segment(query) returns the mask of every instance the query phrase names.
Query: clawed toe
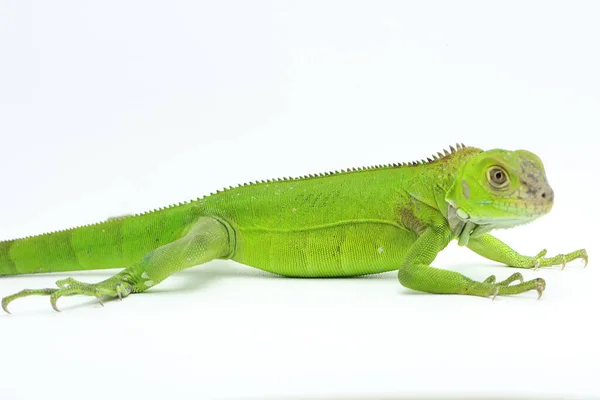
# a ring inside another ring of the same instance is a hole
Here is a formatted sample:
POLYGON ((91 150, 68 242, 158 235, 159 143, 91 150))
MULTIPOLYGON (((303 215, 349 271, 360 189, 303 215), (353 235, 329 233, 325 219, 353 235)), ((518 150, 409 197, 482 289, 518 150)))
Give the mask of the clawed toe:
POLYGON ((515 266, 527 268, 532 268, 536 270, 540 267, 560 266, 562 271, 566 267, 568 263, 576 259, 582 259, 584 263, 584 268, 588 263, 588 255, 585 249, 582 249, 564 254, 559 254, 552 257, 545 257, 548 251, 544 250, 533 257, 524 257, 525 259, 522 264, 518 262, 515 266))
POLYGON ((524 279, 521 273, 518 272, 513 274, 503 281, 498 283, 498 285, 502 286, 506 286, 511 284, 513 282, 518 281, 521 283, 525 282, 524 281, 524 279))
POLYGON ((60 288, 66 288, 69 286, 76 284, 82 284, 82 283, 72 278, 68 278, 64 279, 58 280, 54 283, 60 288))
POLYGON ((512 283, 512 282, 519 281, 522 283, 524 281, 523 277, 521 273, 518 272, 513 274, 503 281, 499 282, 496 283, 496 276, 492 275, 485 279, 482 283, 489 284, 493 284, 497 286, 506 286, 512 283))
POLYGON ((44 289, 25 289, 12 295, 4 297, 2 300, 2 308, 5 312, 10 314, 10 311, 8 309, 8 305, 13 301, 17 299, 22 297, 26 297, 34 295, 51 295, 60 289, 52 288, 46 288, 44 289))
POLYGON ((523 278, 520 273, 515 273, 504 281, 496 284, 489 295, 493 298, 499 295, 511 295, 526 292, 532 290, 536 290, 538 294, 538 299, 540 298, 546 286, 545 282, 542 278, 538 278, 528 281, 523 281, 523 278), (519 283, 511 285, 510 283, 514 282, 519 280, 519 283))

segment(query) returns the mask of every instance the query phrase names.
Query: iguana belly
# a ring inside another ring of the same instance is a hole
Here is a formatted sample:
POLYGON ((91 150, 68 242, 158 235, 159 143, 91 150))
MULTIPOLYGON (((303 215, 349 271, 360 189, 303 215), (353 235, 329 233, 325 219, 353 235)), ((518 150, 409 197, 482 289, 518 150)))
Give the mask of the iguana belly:
POLYGON ((378 273, 398 269, 407 250, 418 236, 393 222, 368 220, 356 220, 335 223, 309 228, 285 229, 236 227, 236 246, 232 260, 267 271, 287 276, 304 277, 324 277, 349 276, 378 273))

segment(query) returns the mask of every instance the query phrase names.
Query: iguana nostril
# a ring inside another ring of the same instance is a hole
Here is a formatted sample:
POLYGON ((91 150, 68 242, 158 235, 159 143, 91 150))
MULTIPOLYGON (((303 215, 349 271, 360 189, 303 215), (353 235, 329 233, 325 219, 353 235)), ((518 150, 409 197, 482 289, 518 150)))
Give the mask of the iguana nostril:
POLYGON ((543 191, 540 196, 541 196, 542 199, 546 201, 553 201, 554 197, 554 194, 552 189, 551 188, 543 191))

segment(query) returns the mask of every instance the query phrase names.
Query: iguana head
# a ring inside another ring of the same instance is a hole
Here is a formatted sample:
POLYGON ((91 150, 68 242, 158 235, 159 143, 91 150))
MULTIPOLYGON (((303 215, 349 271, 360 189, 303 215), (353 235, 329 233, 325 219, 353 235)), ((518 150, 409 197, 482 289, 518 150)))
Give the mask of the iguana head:
MULTIPOLYGON (((539 157, 529 151, 523 150, 511 151, 496 149, 478 153, 460 168, 453 185, 446 195, 446 200, 455 213, 454 217, 464 223, 471 222, 471 227, 480 226, 479 231, 511 227, 529 222, 549 212, 552 208, 554 195, 552 189, 548 183, 543 164, 539 157)), ((475 230, 471 235, 475 236, 475 230)))

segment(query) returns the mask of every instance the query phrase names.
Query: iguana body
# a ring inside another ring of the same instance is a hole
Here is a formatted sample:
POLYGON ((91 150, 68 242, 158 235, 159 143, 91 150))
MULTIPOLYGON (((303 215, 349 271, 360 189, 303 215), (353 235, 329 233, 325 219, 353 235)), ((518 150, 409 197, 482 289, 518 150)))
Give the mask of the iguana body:
POLYGON ((553 200, 552 190, 547 182, 543 166, 538 157, 526 151, 482 150, 458 144, 457 148, 424 161, 398 165, 380 166, 312 176, 254 183, 228 189, 194 201, 138 215, 111 219, 101 223, 48 234, 0 243, 0 276, 44 272, 70 271, 125 267, 122 272, 98 284, 86 284, 70 279, 57 281, 58 288, 23 291, 3 299, 2 304, 6 312, 9 301, 29 295, 49 295, 54 308, 59 297, 76 294, 119 297, 149 289, 177 271, 218 258, 229 259, 281 275, 307 277, 353 276, 397 270, 400 282, 406 287, 427 292, 481 295, 514 294, 534 289, 541 295, 545 285, 542 279, 524 282, 519 272, 497 284, 493 276, 482 282, 476 282, 458 273, 428 266, 453 238, 483 256, 516 267, 525 268, 563 264, 576 258, 588 259, 585 249, 547 259, 544 251, 534 257, 522 256, 487 233, 493 229, 513 226, 531 221, 550 211, 553 200))

